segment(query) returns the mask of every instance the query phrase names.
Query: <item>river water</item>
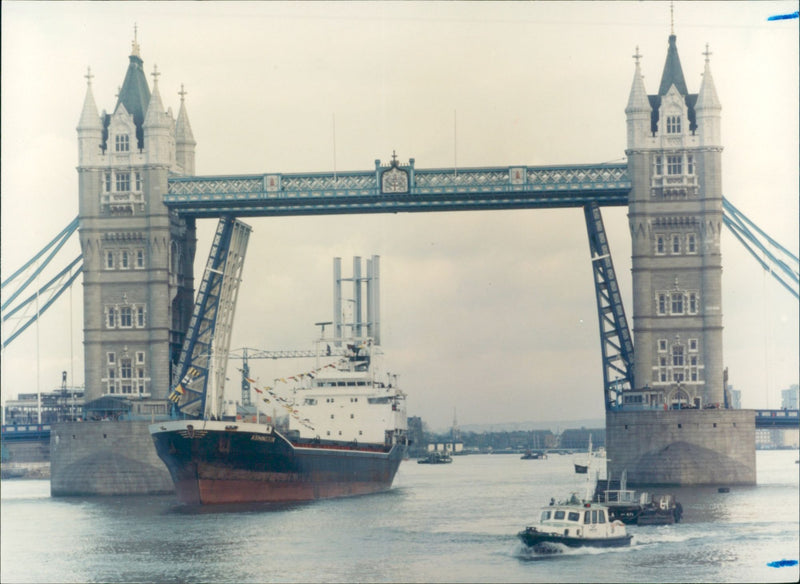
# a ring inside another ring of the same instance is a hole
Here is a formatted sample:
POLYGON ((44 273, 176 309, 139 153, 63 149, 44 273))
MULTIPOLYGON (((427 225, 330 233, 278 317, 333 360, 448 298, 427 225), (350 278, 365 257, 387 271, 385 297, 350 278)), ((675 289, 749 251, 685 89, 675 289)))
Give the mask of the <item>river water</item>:
POLYGON ((796 582, 799 578, 798 559, 800 524, 797 451, 758 451, 758 486, 731 488, 729 493, 718 493, 716 488, 671 488, 684 508, 683 522, 673 526, 629 526, 634 537, 630 548, 607 550, 573 550, 543 557, 526 551, 515 534, 538 516, 538 506, 585 488, 584 476, 575 474, 572 465, 581 455, 552 455, 546 460, 520 460, 519 455, 476 455, 456 457, 451 465, 419 465, 413 460, 403 462, 390 493, 294 505, 193 508, 178 506, 172 496, 132 497, 50 498, 48 481, 8 480, 1 483, 0 582, 65 582, 796 582))

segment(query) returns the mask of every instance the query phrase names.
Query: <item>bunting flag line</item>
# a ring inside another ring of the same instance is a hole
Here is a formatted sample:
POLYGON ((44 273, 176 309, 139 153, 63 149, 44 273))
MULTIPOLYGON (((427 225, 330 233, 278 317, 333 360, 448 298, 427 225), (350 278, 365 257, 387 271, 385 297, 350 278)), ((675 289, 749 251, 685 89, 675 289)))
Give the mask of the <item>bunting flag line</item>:
MULTIPOLYGON (((286 410, 295 419, 306 428, 314 431, 314 427, 310 423, 310 418, 299 418, 300 410, 294 408, 294 400, 290 401, 282 396, 276 394, 273 390, 274 386, 267 386, 260 388, 256 386, 257 380, 247 377, 243 375, 243 379, 252 385, 253 389, 259 394, 263 394, 265 391, 286 410)), ((318 372, 324 369, 336 367, 336 363, 330 363, 322 367, 314 369, 308 372, 299 373, 288 377, 274 378, 274 384, 279 382, 287 384, 289 380, 296 382, 304 380, 307 377, 311 379, 315 379, 318 372)), ((187 383, 201 372, 192 366, 182 383, 187 383)), ((179 385, 182 393, 176 393, 177 387, 170 396, 169 399, 177 403, 180 397, 185 391, 183 387, 179 385)), ((268 405, 272 401, 264 395, 261 400, 268 405)), ((243 374, 243 369, 239 369, 243 374)))

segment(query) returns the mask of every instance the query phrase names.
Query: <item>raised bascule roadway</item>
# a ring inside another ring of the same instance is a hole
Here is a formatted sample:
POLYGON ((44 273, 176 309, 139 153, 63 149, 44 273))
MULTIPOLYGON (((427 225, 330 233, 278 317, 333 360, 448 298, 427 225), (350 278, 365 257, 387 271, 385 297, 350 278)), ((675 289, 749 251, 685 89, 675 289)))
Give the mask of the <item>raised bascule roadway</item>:
MULTIPOLYGON (((798 259, 752 223, 722 195, 720 107, 707 57, 700 92, 689 94, 678 59, 676 37, 671 35, 658 94, 646 94, 637 51, 633 82, 626 110, 628 142, 626 163, 426 169, 393 157, 364 171, 198 176, 194 167, 194 140, 182 93, 177 119, 162 105, 155 71, 151 94, 136 41, 113 114, 98 115, 89 75, 86 96, 78 128, 81 214, 44 249, 3 284, 4 293, 3 321, 13 318, 17 325, 2 342, 6 346, 43 312, 23 317, 36 301, 48 306, 82 273, 83 277, 86 404, 125 401, 140 419, 179 414, 200 415, 208 387, 224 384, 224 369, 250 228, 239 218, 350 214, 579 208, 584 212, 595 288, 602 360, 610 473, 627 471, 629 484, 755 484, 754 430, 792 417, 731 409, 723 371, 720 233, 725 226, 788 291, 798 298, 798 259), (634 328, 630 331, 600 211, 603 206, 627 206, 632 242, 634 328), (25 297, 23 292, 75 231, 80 235, 82 253, 44 286, 25 297), (195 295, 193 266, 197 219, 220 219, 206 268, 195 295)), ((54 429, 52 494, 155 492, 161 487, 131 487, 97 462, 125 455, 99 440, 91 424, 72 425, 61 433, 54 429)), ((137 472, 154 475, 153 484, 163 484, 164 467, 150 450, 146 426, 118 429, 141 453, 137 472)))

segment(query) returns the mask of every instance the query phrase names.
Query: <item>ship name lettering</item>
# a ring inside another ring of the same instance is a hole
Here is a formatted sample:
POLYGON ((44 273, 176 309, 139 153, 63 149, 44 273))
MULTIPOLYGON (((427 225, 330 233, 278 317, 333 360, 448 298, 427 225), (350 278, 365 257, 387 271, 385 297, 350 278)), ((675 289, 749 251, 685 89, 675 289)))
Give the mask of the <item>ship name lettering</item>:
POLYGON ((251 440, 255 441, 270 442, 270 443, 275 441, 275 438, 272 436, 266 436, 257 434, 253 434, 252 436, 251 434, 251 440))

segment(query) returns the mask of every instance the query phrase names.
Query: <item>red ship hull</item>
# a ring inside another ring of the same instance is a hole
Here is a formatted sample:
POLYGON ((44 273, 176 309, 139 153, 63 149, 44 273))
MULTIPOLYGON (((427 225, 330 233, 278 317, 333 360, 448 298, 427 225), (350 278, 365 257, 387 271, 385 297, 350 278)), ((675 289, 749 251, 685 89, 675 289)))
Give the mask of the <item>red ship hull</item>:
POLYGON ((273 429, 262 425, 193 420, 150 425, 150 429, 158 454, 170 471, 179 501, 186 504, 211 504, 265 502, 291 502, 368 494, 388 490, 405 453, 405 444, 390 445, 341 443, 333 441, 293 442, 273 429))

